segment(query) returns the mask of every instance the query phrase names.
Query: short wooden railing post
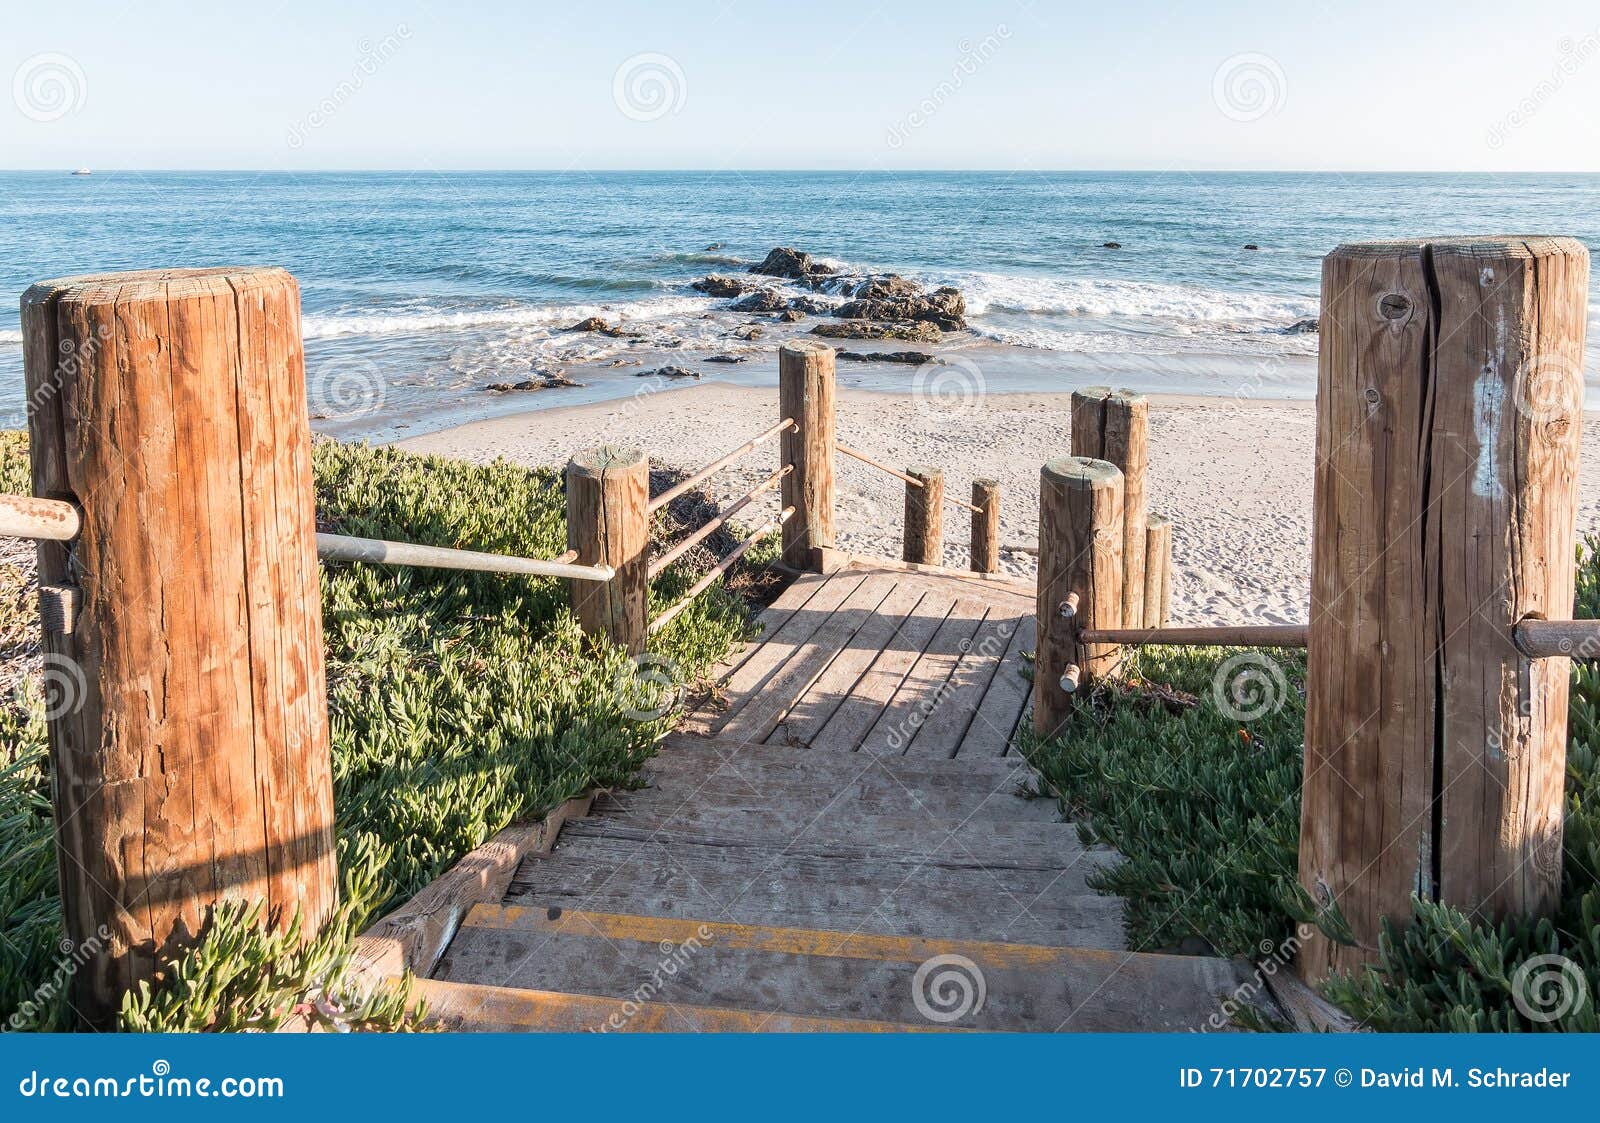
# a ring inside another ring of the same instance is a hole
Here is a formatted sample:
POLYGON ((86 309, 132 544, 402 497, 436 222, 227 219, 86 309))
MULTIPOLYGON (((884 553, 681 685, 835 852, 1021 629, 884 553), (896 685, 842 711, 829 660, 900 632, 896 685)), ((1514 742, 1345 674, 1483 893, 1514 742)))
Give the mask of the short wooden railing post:
POLYGON ((1317 905, 1340 912, 1357 942, 1347 947, 1315 934, 1299 952, 1299 971, 1312 980, 1374 960, 1383 918, 1408 923, 1413 893, 1488 920, 1548 913, 1556 903, 1561 877, 1569 660, 1526 658, 1513 643, 1513 627, 1527 615, 1566 619, 1573 605, 1576 492, 1589 263, 1583 244, 1566 238, 1484 238, 1343 246, 1325 258, 1323 269, 1300 881, 1317 905))
POLYGON ((836 478, 835 351, 826 345, 810 340, 793 340, 782 345, 779 351, 779 385, 780 419, 792 418, 797 425, 781 435, 782 462, 793 469, 782 481, 782 506, 795 508, 782 530, 782 561, 793 568, 820 573, 835 545, 836 478))
POLYGON ((1106 461, 1067 456, 1046 462, 1041 472, 1036 659, 1034 682, 1034 730, 1042 737, 1054 736, 1072 711, 1074 693, 1082 693, 1110 672, 1119 657, 1120 647, 1108 644, 1080 645, 1077 634, 1081 628, 1115 628, 1122 623, 1123 484, 1121 471, 1106 461))
POLYGON ((1145 577, 1148 445, 1148 400, 1144 395, 1097 386, 1074 392, 1071 401, 1072 455, 1105 460, 1119 468, 1124 478, 1125 537, 1123 552, 1123 624, 1130 627, 1142 627, 1145 617, 1145 577))
POLYGON ((907 475, 918 483, 906 482, 905 489, 903 543, 903 561, 941 566, 943 560, 942 516, 944 493, 944 477, 940 469, 924 465, 908 465, 905 470, 907 475))
POLYGON ((644 651, 648 637, 649 464, 647 455, 639 448, 604 445, 578 453, 569 461, 566 471, 568 549, 577 553, 577 565, 611 565, 616 575, 608 582, 568 581, 569 596, 584 633, 609 639, 636 655, 644 651))
POLYGON ((975 479, 972 484, 972 505, 979 509, 972 512, 971 531, 971 569, 976 572, 990 574, 999 572, 1000 489, 998 481, 991 479, 975 479))
POLYGON ((45 635, 49 735, 64 929, 83 965, 72 977, 72 1005, 93 1028, 113 1028, 123 994, 154 978, 158 962, 205 929, 211 907, 223 899, 265 903, 269 922, 284 926, 299 910, 309 934, 317 931, 336 904, 334 822, 310 440, 296 281, 278 269, 215 269, 108 275, 37 284, 21 300, 34 491, 82 507, 82 528, 75 544, 43 543, 39 553, 42 586, 71 589, 76 621, 54 620, 45 635))
POLYGON ((1168 626, 1171 600, 1172 526, 1169 519, 1160 515, 1148 515, 1146 519, 1145 542, 1145 566, 1142 626, 1146 628, 1163 628, 1168 626))

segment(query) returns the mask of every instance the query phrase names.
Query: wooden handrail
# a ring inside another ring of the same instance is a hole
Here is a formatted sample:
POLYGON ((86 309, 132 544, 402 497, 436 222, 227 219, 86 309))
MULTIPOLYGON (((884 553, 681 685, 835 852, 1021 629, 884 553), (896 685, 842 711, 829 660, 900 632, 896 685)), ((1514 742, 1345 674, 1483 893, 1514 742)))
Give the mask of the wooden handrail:
POLYGON ((1246 646, 1302 648, 1307 645, 1308 629, 1306 625, 1226 625, 1205 627, 1082 629, 1077 633, 1078 642, 1085 644, 1222 646, 1246 646))
POLYGON ((82 516, 77 506, 69 502, 6 494, 0 496, 0 537, 14 537, 38 540, 67 542, 75 539, 81 530, 82 516))
POLYGON ((785 465, 716 516, 674 546, 664 554, 650 563, 647 573, 652 580, 688 550, 713 533, 757 497, 777 486, 783 478, 792 472, 792 465, 785 465))
POLYGON ((647 510, 653 512, 677 498, 722 468, 752 451, 760 445, 795 425, 793 418, 786 418, 774 426, 707 465, 686 479, 650 501, 647 510))
POLYGON ((614 569, 606 565, 579 565, 559 560, 532 559, 466 550, 346 536, 319 532, 317 536, 317 555, 321 560, 441 568, 482 572, 567 578, 580 581, 607 582, 615 575, 614 569))
MULTIPOLYGON (((906 473, 881 462, 841 442, 835 442, 837 451, 897 478, 911 486, 921 488, 925 486, 924 482, 906 473)), ((948 501, 974 512, 980 512, 981 508, 956 496, 946 495, 948 501)))
POLYGON ((761 539, 777 531, 795 513, 792 506, 784 509, 782 513, 743 540, 687 591, 681 599, 650 622, 649 631, 653 634, 663 628, 753 546, 761 539))

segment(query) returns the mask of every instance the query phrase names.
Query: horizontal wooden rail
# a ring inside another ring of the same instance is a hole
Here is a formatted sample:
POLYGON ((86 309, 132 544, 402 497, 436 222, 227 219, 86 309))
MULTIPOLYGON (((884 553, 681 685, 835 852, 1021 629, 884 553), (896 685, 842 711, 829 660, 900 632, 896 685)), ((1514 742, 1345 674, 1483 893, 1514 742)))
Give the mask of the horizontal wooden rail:
POLYGON ((786 418, 774 426, 707 465, 691 476, 650 501, 647 510, 653 512, 684 494, 722 468, 749 453, 766 441, 795 426, 793 418, 786 418))
POLYGON ((586 566, 559 560, 530 559, 513 556, 323 533, 317 533, 317 555, 324 560, 439 568, 520 575, 557 577, 583 581, 604 582, 611 580, 616 572, 608 565, 586 566))
POLYGON ((1217 646, 1303 647, 1307 645, 1308 628, 1304 625, 1228 625, 1205 627, 1083 629, 1078 632, 1079 642, 1085 644, 1217 646))
POLYGON ((74 503, 8 494, 0 496, 0 537, 14 537, 52 541, 71 541, 80 533, 82 522, 81 513, 74 503))
POLYGON ((1584 661, 1600 661, 1600 620, 1553 621, 1529 618, 1519 622, 1514 629, 1514 640, 1519 651, 1530 658, 1568 657, 1584 661))
MULTIPOLYGON (((835 442, 837 451, 897 478, 911 486, 921 488, 925 486, 924 482, 907 473, 892 467, 840 442, 835 442)), ((948 501, 974 512, 980 512, 981 508, 956 496, 947 495, 948 501)))
POLYGON ((793 506, 784 509, 782 513, 743 540, 687 591, 681 599, 649 623, 649 630, 652 634, 663 628, 682 611, 753 546, 763 538, 779 530, 794 513, 793 506))
POLYGON ((791 465, 785 465, 739 499, 651 563, 648 568, 648 578, 653 579, 691 548, 723 526, 731 518, 756 498, 775 487, 793 470, 791 465))

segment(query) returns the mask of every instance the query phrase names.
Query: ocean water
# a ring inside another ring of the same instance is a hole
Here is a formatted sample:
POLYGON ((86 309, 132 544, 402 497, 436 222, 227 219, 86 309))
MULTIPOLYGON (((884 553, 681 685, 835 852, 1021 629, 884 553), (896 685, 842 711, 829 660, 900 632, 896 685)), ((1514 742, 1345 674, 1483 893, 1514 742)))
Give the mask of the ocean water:
MULTIPOLYGON (((988 391, 1058 389, 1109 378, 1159 392, 1311 395, 1317 337, 1291 328, 1316 314, 1320 256, 1344 240, 1496 232, 1571 234, 1600 249, 1600 176, 1068 173, 157 173, 109 172, 88 176, 0 172, 0 426, 22 424, 24 409, 17 297, 32 280, 77 273, 166 266, 273 264, 289 268, 302 282, 310 403, 321 428, 376 437, 496 413, 632 393, 638 372, 667 360, 735 381, 771 381, 773 344, 787 329, 769 325, 755 343, 731 335, 751 319, 688 287, 708 271, 737 272, 778 244, 794 246, 849 269, 891 271, 965 292, 972 329, 941 350, 970 355, 988 391), (584 390, 492 395, 483 387, 557 368, 586 385, 584 390), (621 339, 562 330, 589 314, 621 322, 638 336, 621 339), (746 355, 747 365, 699 366, 709 353, 746 355)), ((910 384, 907 371, 852 367, 853 384, 892 390, 910 384)), ((1598 375, 1600 301, 1591 309, 1589 376, 1598 375)))

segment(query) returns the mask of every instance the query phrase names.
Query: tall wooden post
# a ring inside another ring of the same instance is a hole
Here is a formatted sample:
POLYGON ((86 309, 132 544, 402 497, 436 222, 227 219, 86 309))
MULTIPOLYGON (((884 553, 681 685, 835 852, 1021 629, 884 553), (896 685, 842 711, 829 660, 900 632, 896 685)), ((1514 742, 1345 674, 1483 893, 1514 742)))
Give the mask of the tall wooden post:
POLYGON ((908 465, 905 473, 921 484, 905 483, 903 543, 903 560, 914 563, 943 565, 942 518, 944 490, 944 477, 940 469, 924 465, 908 465))
POLYGON ((1148 400, 1144 395, 1099 386, 1073 392, 1071 403, 1072 452, 1075 456, 1102 459, 1114 464, 1124 475, 1125 537, 1123 551, 1123 627, 1141 627, 1144 621, 1147 492, 1146 481, 1148 462, 1148 400))
POLYGON ((1159 515, 1149 515, 1146 520, 1144 597, 1142 626, 1146 628, 1162 628, 1168 626, 1171 596, 1172 528, 1169 518, 1159 515))
POLYGON ((1060 681, 1070 666, 1078 669, 1076 692, 1085 691, 1114 667, 1120 650, 1115 644, 1082 645, 1076 637, 1080 628, 1112 628, 1122 626, 1123 481, 1121 472, 1107 461, 1065 456, 1046 462, 1041 473, 1036 661, 1034 683, 1034 729, 1042 736, 1053 736, 1071 712, 1073 690, 1066 689, 1060 681), (1064 612, 1075 596, 1075 611, 1064 612))
POLYGON ((971 569, 976 572, 990 574, 999 572, 1000 489, 998 481, 991 479, 975 479, 972 484, 972 505, 979 509, 972 513, 971 528, 971 569))
POLYGON ((644 651, 648 637, 649 468, 647 455, 639 448, 604 445, 578 453, 569 461, 566 471, 568 548, 577 552, 577 564, 612 566, 616 575, 608 582, 568 581, 571 603, 585 634, 606 637, 636 655, 644 651))
POLYGON ((285 925, 298 909, 314 934, 337 901, 332 793, 309 429, 296 281, 278 269, 214 269, 115 274, 37 283, 22 298, 33 482, 36 495, 78 503, 84 524, 76 543, 40 546, 40 584, 75 587, 76 625, 48 628, 47 672, 56 678, 49 714, 54 814, 65 933, 77 949, 99 948, 73 976, 73 1005, 92 1027, 112 1028, 123 993, 153 978, 158 961, 201 932, 218 900, 265 901, 271 922, 285 925))
POLYGON ((1484 918, 1549 912, 1559 892, 1569 660, 1528 660, 1512 644, 1512 627, 1525 616, 1567 617, 1573 604, 1576 487, 1589 255, 1571 238, 1484 238, 1343 246, 1324 259, 1300 880, 1318 902, 1338 907, 1360 944, 1352 949, 1316 937, 1300 953, 1300 970, 1312 980, 1374 959, 1382 916, 1404 924, 1413 892, 1484 918))
POLYGON ((783 506, 795 508, 793 516, 783 525, 783 563, 797 569, 821 571, 835 543, 835 352, 828 346, 812 340, 792 340, 779 347, 779 394, 781 418, 792 418, 797 425, 780 436, 783 463, 793 468, 781 483, 783 506))

